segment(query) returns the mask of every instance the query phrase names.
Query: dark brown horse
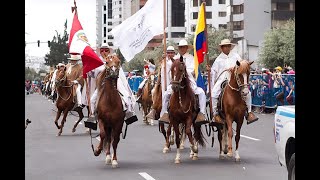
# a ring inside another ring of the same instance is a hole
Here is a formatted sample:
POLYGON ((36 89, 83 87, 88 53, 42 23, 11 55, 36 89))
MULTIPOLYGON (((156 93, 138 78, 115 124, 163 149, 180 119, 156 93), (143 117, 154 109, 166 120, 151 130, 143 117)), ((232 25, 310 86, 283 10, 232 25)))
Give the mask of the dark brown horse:
MULTIPOLYGON (((58 132, 58 136, 60 136, 62 132, 64 125, 67 116, 69 111, 73 110, 74 107, 77 101, 73 99, 72 89, 74 84, 73 84, 70 79, 67 78, 66 68, 62 69, 61 69, 57 72, 55 81, 58 95, 56 103, 57 111, 55 122, 55 124, 60 131, 58 132), (63 117, 61 123, 61 125, 58 125, 58 121, 60 117, 62 112, 63 112, 63 117)), ((77 126, 84 116, 81 108, 75 108, 74 110, 79 114, 79 118, 77 122, 75 123, 73 127, 72 132, 75 132, 77 126)))
POLYGON ((236 65, 228 70, 231 74, 230 78, 221 94, 222 98, 222 105, 221 109, 220 113, 221 117, 225 119, 225 124, 222 129, 218 129, 218 138, 220 145, 220 153, 219 158, 223 160, 224 156, 226 152, 228 157, 233 157, 232 144, 233 131, 232 126, 233 122, 236 122, 236 130, 235 143, 236 141, 235 160, 240 162, 240 158, 238 150, 240 137, 240 132, 243 122, 244 117, 247 110, 246 104, 244 100, 246 95, 248 95, 249 91, 248 87, 248 83, 250 72, 250 66, 253 62, 249 62, 246 60, 236 61, 236 65))
POLYGON ((170 123, 173 127, 176 135, 175 137, 177 149, 177 155, 176 153, 175 163, 180 163, 180 131, 179 124, 185 127, 184 129, 187 136, 191 145, 191 151, 190 156, 194 160, 198 160, 198 144, 205 146, 203 136, 201 130, 201 126, 196 126, 194 121, 198 113, 195 106, 196 102, 195 95, 191 87, 190 81, 186 70, 186 66, 182 59, 174 61, 171 67, 172 84, 172 88, 173 92, 170 98, 169 113, 169 117, 170 123), (192 136, 191 127, 193 127, 194 133, 192 136))
POLYGON ((153 103, 152 98, 151 90, 152 90, 155 84, 154 81, 154 75, 150 75, 144 86, 142 90, 141 100, 141 104, 143 111, 144 122, 147 124, 149 124, 153 125, 153 120, 148 121, 148 118, 146 116, 149 112, 153 103))
POLYGON ((107 62, 109 62, 105 65, 105 69, 97 78, 97 86, 99 89, 97 107, 98 117, 98 121, 100 133, 100 142, 96 150, 94 150, 94 155, 97 156, 100 154, 104 146, 106 146, 106 164, 112 164, 113 169, 114 168, 118 167, 117 156, 117 147, 120 140, 120 136, 124 122, 125 114, 123 107, 120 93, 117 89, 117 83, 119 75, 120 65, 120 61, 117 56, 109 56, 107 62), (113 154, 111 161, 110 150, 111 142, 113 147, 113 154))

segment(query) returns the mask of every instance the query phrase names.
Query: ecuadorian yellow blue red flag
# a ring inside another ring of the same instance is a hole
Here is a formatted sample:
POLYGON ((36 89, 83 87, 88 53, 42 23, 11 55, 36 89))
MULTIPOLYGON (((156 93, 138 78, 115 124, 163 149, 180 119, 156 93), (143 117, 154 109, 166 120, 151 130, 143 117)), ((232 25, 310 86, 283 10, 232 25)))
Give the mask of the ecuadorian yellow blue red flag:
POLYGON ((196 80, 198 78, 199 68, 198 68, 200 63, 201 64, 204 60, 204 56, 206 53, 207 48, 207 44, 205 34, 205 27, 206 23, 205 14, 205 8, 204 3, 202 3, 199 10, 197 23, 195 32, 194 41, 194 52, 195 76, 196 80))

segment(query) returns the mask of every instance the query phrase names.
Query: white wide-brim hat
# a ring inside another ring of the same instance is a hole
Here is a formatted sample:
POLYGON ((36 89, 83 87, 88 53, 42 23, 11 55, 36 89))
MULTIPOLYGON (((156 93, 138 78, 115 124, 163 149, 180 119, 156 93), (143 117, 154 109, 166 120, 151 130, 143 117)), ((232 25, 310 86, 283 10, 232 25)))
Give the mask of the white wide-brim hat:
POLYGON ((167 49, 167 51, 171 51, 172 52, 173 51, 174 53, 175 50, 173 46, 168 46, 167 49))
POLYGON ((219 48, 221 51, 221 46, 226 45, 231 45, 231 51, 235 46, 235 44, 231 43, 232 42, 228 39, 224 39, 220 41, 222 42, 219 44, 219 48))
POLYGON ((188 42, 184 39, 183 39, 179 41, 178 46, 178 47, 187 46, 188 46, 188 49, 192 49, 193 47, 193 46, 188 44, 188 42))
POLYGON ((63 66, 64 66, 66 65, 62 63, 58 63, 58 65, 56 65, 57 68, 63 66))
POLYGON ((71 55, 70 58, 67 59, 71 60, 80 60, 81 59, 81 55, 71 55))

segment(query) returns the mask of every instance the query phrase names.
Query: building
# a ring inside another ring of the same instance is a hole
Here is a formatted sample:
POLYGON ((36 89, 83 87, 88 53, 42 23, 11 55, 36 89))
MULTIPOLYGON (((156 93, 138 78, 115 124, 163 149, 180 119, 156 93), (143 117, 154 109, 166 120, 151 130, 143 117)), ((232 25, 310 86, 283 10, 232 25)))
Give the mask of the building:
POLYGON ((264 12, 270 14, 271 20, 271 24, 272 28, 285 24, 289 19, 293 19, 295 16, 295 0, 271 0, 271 11, 264 12))

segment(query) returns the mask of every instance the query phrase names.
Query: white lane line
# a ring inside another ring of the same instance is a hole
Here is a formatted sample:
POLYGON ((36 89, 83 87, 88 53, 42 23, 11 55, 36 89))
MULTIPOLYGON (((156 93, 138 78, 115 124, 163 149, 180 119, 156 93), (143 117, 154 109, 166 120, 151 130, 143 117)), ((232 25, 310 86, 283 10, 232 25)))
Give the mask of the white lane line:
POLYGON ((145 172, 140 172, 139 174, 144 178, 147 180, 155 180, 155 179, 145 172))
MULTIPOLYGON (((77 123, 80 124, 84 124, 81 122, 77 123)), ((77 122, 77 121, 78 120, 74 121, 77 122)))
POLYGON ((240 136, 245 138, 257 141, 262 141, 259 139, 253 138, 248 136, 242 135, 240 133, 240 136))

